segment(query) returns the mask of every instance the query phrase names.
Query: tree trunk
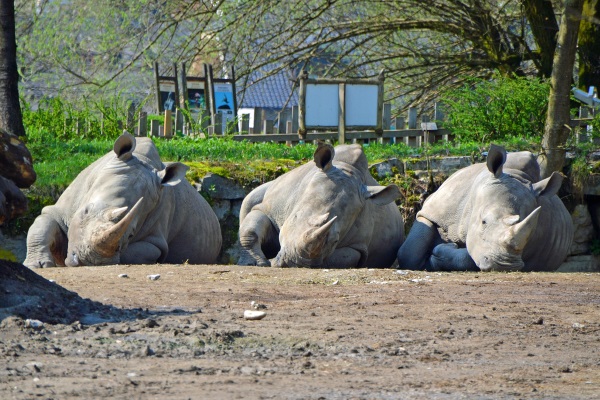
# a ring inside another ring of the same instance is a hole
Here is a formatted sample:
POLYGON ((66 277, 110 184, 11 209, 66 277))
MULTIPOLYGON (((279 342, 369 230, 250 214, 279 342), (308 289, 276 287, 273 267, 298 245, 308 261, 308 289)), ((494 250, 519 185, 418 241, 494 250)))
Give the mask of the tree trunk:
POLYGON ((590 86, 600 87, 600 27, 597 22, 600 15, 600 0, 585 0, 583 8, 583 14, 584 18, 581 22, 578 38, 579 74, 579 80, 578 85, 582 90, 587 91, 590 86))
POLYGON ((577 41, 582 9, 584 0, 566 0, 560 26, 558 41, 555 53, 553 65, 548 109, 542 145, 542 150, 540 159, 542 177, 549 177, 553 171, 562 171, 565 159, 566 150, 565 145, 571 131, 569 127, 570 117, 570 95, 575 57, 577 50, 577 41))
MULTIPOLYGON (((0 207, 0 226, 9 219, 25 213, 27 209, 27 199, 12 183, 19 187, 23 188, 31 186, 37 178, 33 168, 31 154, 19 137, 25 135, 18 93, 18 78, 16 44, 14 4, 13 0, 0 0, 0 176, 0 199, 2 203, 0 207)), ((6 263, 0 262, 0 274, 6 274, 6 263)), ((35 281, 34 274, 22 280, 28 283, 35 281)), ((24 291, 17 291, 16 296, 27 293, 24 291)))
POLYGON ((15 26, 14 4, 13 0, 0 0, 0 126, 13 135, 17 136, 24 136, 25 132, 22 121, 22 115, 19 102, 18 89, 18 79, 15 26))
POLYGON ((536 43, 540 52, 540 60, 539 75, 546 78, 550 77, 552 72, 553 58, 556 46, 556 37, 559 30, 558 24, 554 12, 551 0, 523 0, 524 10, 530 25, 536 43))

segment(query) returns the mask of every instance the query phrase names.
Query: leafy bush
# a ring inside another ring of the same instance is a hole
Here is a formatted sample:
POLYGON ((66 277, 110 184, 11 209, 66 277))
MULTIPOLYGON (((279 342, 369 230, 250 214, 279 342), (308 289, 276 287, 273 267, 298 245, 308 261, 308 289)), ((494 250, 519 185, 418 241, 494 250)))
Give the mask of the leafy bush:
POLYGON ((82 102, 76 106, 57 97, 45 98, 40 101, 35 110, 25 99, 21 98, 21 104, 24 125, 27 132, 27 142, 43 142, 49 139, 71 140, 76 139, 86 139, 115 138, 121 134, 126 120, 126 108, 119 97, 106 101, 82 102))
POLYGON ((491 80, 474 79, 461 88, 448 91, 442 97, 447 110, 448 120, 445 126, 453 132, 459 140, 470 140, 483 143, 516 137, 531 139, 540 138, 543 134, 549 94, 549 83, 535 78, 511 77, 496 75, 491 80))

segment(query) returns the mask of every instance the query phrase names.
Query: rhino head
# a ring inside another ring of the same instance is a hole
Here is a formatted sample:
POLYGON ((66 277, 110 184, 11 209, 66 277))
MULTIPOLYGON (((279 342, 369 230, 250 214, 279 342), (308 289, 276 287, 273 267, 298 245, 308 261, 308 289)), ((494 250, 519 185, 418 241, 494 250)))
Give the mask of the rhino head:
POLYGON ((522 269, 524 265, 522 255, 527 245, 534 234, 539 222, 541 211, 539 201, 541 197, 555 195, 561 187, 563 176, 555 171, 550 178, 533 183, 503 170, 503 166, 506 161, 506 151, 501 147, 492 144, 487 157, 487 171, 479 175, 474 184, 472 201, 467 229, 466 246, 469 254, 481 270, 509 271, 522 269))
POLYGON ((188 167, 179 163, 173 163, 158 171, 133 155, 137 143, 133 136, 126 132, 116 140, 113 148, 114 156, 99 169, 94 172, 90 187, 81 193, 82 198, 69 224, 67 257, 64 264, 68 266, 119 264, 121 253, 139 232, 145 221, 150 218, 150 213, 158 214, 155 209, 159 202, 163 186, 177 185, 184 177, 188 167))
MULTIPOLYGON (((340 245, 347 246, 356 243, 344 243, 344 239, 350 234, 354 235, 362 228, 369 230, 370 226, 365 226, 363 211, 368 203, 383 205, 390 203, 401 195, 396 185, 384 186, 370 186, 365 184, 365 174, 368 174, 366 158, 364 158, 365 172, 344 161, 333 164, 335 152, 331 145, 320 142, 313 156, 316 170, 315 174, 308 174, 297 184, 301 186, 298 198, 294 201, 292 209, 279 231, 280 251, 272 262, 274 267, 319 267, 340 245)), ((359 266, 367 259, 367 245, 351 246, 360 252, 359 266)), ((350 151, 363 157, 362 148, 356 146, 348 146, 350 151)))

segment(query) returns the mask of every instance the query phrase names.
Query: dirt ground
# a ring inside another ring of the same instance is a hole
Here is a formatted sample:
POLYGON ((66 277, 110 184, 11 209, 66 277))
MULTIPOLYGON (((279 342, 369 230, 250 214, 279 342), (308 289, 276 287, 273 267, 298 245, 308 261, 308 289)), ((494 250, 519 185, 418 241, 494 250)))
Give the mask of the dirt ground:
MULTIPOLYGON (((386 270, 332 270, 280 269, 218 265, 145 265, 46 269, 35 272, 53 281, 51 293, 70 298, 59 323, 29 321, 62 312, 43 303, 19 309, 9 302, 12 289, 5 287, 0 307, 22 316, 3 316, 0 325, 0 399, 65 399, 76 398, 149 399, 253 398, 280 399, 397 399, 518 398, 551 399, 600 398, 600 273, 435 273, 386 270), (244 320, 243 313, 254 306, 267 314, 263 320, 244 320), (161 274, 155 281, 147 276, 161 274)), ((18 272, 14 282, 24 282, 24 272, 18 272)))

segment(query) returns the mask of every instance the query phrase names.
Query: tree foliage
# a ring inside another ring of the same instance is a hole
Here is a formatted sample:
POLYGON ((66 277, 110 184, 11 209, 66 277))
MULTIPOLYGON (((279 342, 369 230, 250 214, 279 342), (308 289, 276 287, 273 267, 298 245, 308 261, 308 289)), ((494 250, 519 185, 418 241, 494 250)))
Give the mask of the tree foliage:
POLYGON ((445 108, 448 118, 445 127, 450 129, 462 141, 475 141, 483 144, 506 139, 514 136, 523 138, 540 140, 544 130, 545 118, 548 105, 549 83, 537 78, 530 78, 498 75, 490 80, 475 80, 460 88, 448 91, 443 97, 445 108))
POLYGON ((152 87, 152 62, 156 60, 169 67, 175 62, 184 62, 192 67, 205 60, 218 66, 222 63, 235 66, 239 87, 245 87, 282 70, 296 72, 302 67, 319 76, 373 77, 383 68, 386 72, 386 101, 396 101, 398 106, 434 99, 442 88, 459 87, 473 77, 490 78, 497 70, 504 74, 549 76, 558 27, 551 0, 509 0, 502 2, 489 2, 481 0, 431 0, 426 2, 414 0, 314 0, 282 1, 266 0, 202 1, 176 0, 165 2, 150 0, 98 1, 16 0, 17 7, 21 73, 24 85, 29 93, 70 91, 90 97, 126 90, 136 97, 148 95, 152 87))

